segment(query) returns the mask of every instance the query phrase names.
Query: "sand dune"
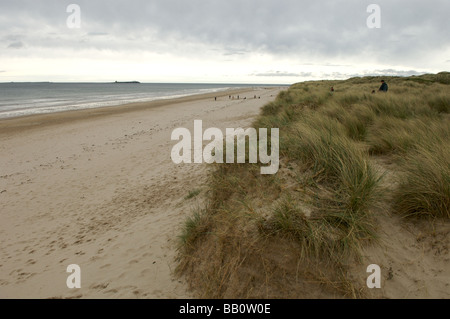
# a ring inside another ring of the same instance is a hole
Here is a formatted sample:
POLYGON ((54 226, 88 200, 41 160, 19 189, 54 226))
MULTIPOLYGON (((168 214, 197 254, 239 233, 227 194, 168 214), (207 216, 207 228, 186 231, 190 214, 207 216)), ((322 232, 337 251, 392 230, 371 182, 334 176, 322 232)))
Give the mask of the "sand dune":
POLYGON ((119 107, 44 115, 0 121, 0 298, 192 298, 183 280, 173 278, 175 244, 181 223, 199 199, 184 200, 189 191, 204 187, 208 166, 204 164, 174 165, 169 156, 174 143, 170 140, 172 130, 180 126, 192 129, 194 120, 201 119, 205 127, 232 128, 248 126, 264 104, 273 99, 282 88, 260 89, 240 91, 241 100, 228 99, 229 92, 222 93, 215 102, 212 94, 169 101, 145 103, 119 107), (66 285, 66 267, 72 263, 81 266, 81 289, 69 290, 66 285), (252 99, 255 94, 262 99, 252 99))

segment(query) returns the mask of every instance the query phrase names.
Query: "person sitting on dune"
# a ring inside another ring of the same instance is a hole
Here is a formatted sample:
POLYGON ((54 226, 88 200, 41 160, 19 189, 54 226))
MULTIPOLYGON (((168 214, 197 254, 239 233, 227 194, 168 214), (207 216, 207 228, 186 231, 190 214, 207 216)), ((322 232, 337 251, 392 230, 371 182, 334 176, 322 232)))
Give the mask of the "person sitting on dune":
POLYGON ((380 86, 379 91, 383 92, 387 92, 388 91, 388 87, 387 83, 383 80, 381 80, 382 85, 380 86))

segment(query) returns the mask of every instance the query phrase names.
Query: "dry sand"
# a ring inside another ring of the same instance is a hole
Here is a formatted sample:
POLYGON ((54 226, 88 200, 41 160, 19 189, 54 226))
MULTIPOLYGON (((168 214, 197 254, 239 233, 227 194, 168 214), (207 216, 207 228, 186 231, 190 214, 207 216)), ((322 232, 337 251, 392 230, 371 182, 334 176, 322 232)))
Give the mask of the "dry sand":
POLYGON ((176 142, 171 141, 171 132, 178 127, 193 129, 194 119, 203 120, 203 127, 235 128, 248 126, 264 104, 274 99, 282 88, 253 89, 240 92, 241 100, 230 100, 227 96, 238 92, 215 93, 219 98, 216 102, 212 94, 174 100, 36 116, 0 121, 0 298, 192 298, 184 282, 173 276, 176 252, 175 245, 182 223, 200 199, 184 199, 190 190, 204 189, 209 167, 205 164, 174 165, 170 157, 171 149, 176 142), (66 267, 72 263, 81 266, 81 289, 69 290, 66 285, 66 267), (255 94, 262 99, 252 99, 255 94))

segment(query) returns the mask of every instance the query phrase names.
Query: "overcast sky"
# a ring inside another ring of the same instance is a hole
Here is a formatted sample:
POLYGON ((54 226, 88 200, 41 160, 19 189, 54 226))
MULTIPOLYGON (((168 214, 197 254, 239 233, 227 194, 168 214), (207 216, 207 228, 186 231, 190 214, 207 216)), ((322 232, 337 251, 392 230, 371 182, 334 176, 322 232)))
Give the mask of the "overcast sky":
POLYGON ((96 81, 187 82, 250 83, 278 83, 289 84, 305 80, 336 79, 375 74, 392 75, 407 75, 450 70, 450 0, 316 0, 312 1, 294 0, 105 0, 0 0, 0 82, 18 81, 96 81), (381 10, 380 28, 368 28, 367 21, 373 12, 366 12, 369 4, 377 4, 381 10), (80 9, 80 28, 68 28, 75 23, 73 12, 67 13, 68 4, 77 4, 80 9))

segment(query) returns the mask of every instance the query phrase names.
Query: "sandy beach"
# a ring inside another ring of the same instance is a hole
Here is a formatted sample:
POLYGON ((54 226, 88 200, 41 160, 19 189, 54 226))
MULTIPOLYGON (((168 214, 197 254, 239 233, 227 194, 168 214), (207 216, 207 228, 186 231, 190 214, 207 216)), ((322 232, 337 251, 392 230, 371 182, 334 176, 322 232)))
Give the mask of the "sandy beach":
POLYGON ((0 298, 192 298, 185 282, 173 276, 175 261, 177 236, 184 219, 199 202, 202 196, 187 200, 186 195, 194 189, 204 190, 209 165, 203 164, 189 164, 175 165, 170 158, 171 150, 175 142, 171 141, 171 132, 178 127, 193 128, 194 120, 203 120, 204 127, 235 128, 248 126, 264 104, 273 100, 281 89, 271 87, 240 90, 240 99, 229 99, 236 91, 121 106, 34 116, 0 121, 0 298), (81 289, 68 289, 66 267, 74 263, 81 267, 81 289))

